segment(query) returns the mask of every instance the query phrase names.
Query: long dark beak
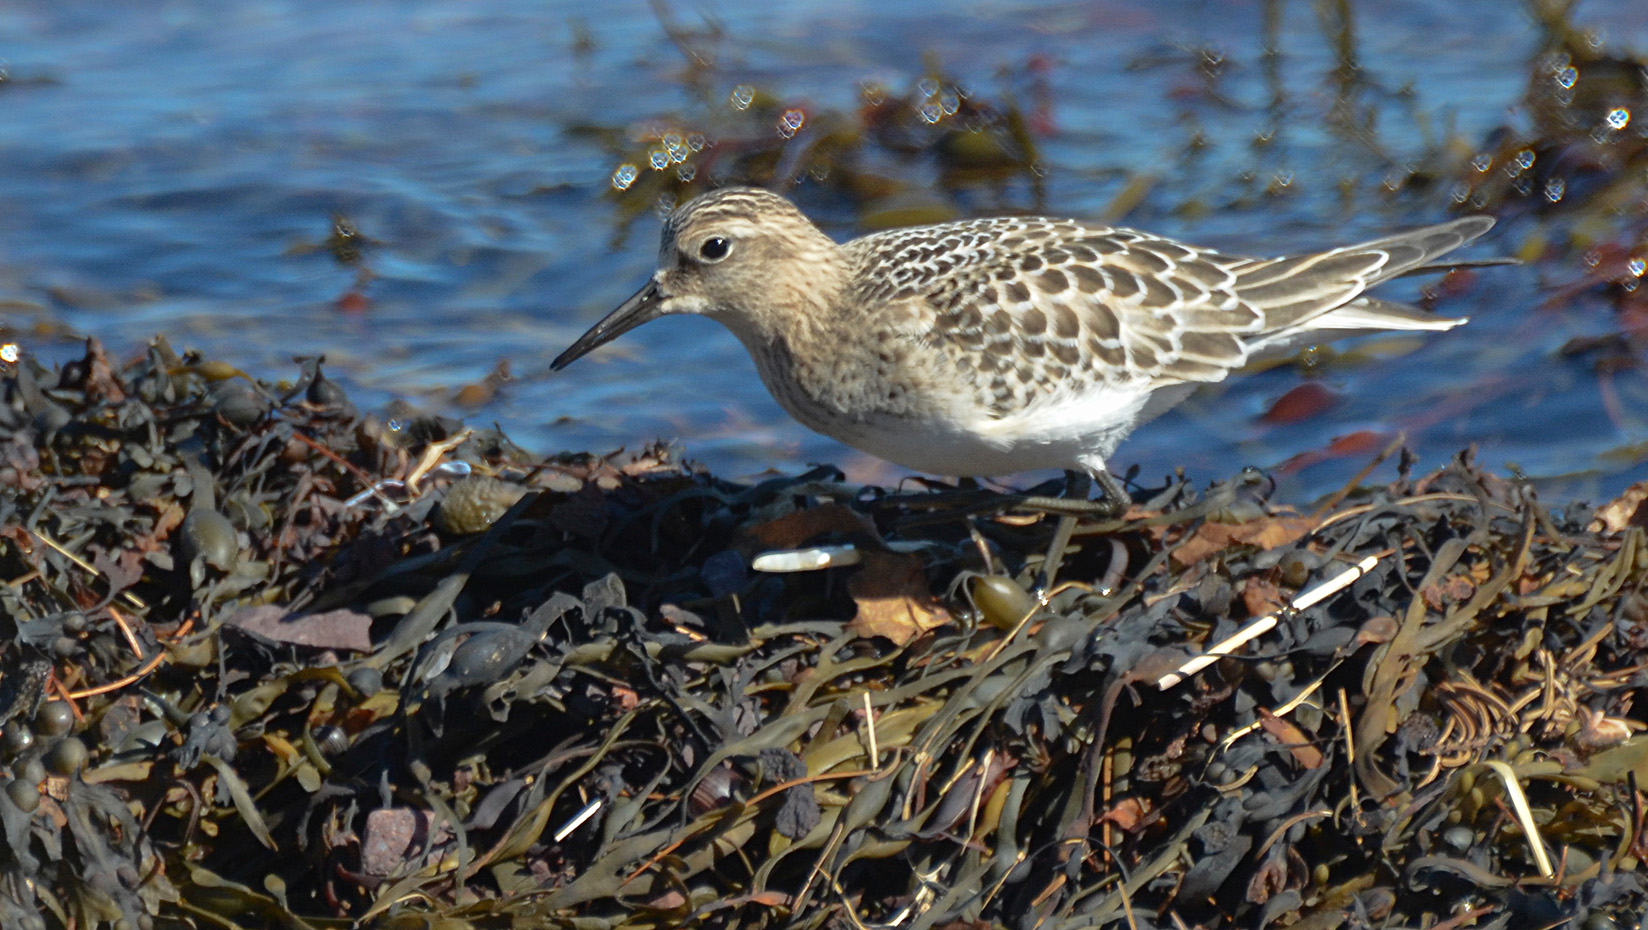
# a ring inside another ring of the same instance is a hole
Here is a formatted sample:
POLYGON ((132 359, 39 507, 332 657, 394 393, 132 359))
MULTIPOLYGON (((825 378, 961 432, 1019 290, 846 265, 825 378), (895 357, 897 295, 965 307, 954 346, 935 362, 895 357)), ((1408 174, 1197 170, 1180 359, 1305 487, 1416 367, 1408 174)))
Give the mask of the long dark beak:
POLYGON ((633 329, 662 315, 661 308, 665 297, 654 279, 596 324, 563 352, 551 364, 551 370, 559 371, 577 359, 633 329))

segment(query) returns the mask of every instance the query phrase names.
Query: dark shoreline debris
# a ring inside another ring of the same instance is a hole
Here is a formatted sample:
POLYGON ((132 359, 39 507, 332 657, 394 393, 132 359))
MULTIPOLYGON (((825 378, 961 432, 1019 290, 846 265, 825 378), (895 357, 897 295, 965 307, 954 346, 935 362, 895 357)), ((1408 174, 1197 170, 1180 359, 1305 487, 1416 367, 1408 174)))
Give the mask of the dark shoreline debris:
POLYGON ((309 359, 293 385, 267 385, 165 345, 118 369, 92 340, 82 360, 53 373, 24 360, 6 377, 0 444, 0 779, 0 923, 10 926, 400 926, 431 919, 489 926, 1135 925, 1441 923, 1466 911, 1516 927, 1641 914, 1648 742, 1637 701, 1648 682, 1648 536, 1640 486, 1608 507, 1551 509, 1463 455, 1436 472, 1348 492, 1310 516, 1275 505, 1251 476, 1200 491, 1178 479, 1142 492, 1126 521, 1081 516, 1050 586, 1039 588, 1058 516, 1083 509, 1041 487, 1019 496, 930 482, 902 490, 849 487, 832 468, 741 486, 675 463, 661 447, 621 461, 582 455, 534 462, 500 436, 440 420, 389 423, 357 412, 309 359), (1271 627, 1198 671, 1185 661, 1266 614, 1271 627), (1338 590, 1299 610, 1287 605, 1355 565, 1338 590), (221 409, 227 382, 256 403, 221 409))

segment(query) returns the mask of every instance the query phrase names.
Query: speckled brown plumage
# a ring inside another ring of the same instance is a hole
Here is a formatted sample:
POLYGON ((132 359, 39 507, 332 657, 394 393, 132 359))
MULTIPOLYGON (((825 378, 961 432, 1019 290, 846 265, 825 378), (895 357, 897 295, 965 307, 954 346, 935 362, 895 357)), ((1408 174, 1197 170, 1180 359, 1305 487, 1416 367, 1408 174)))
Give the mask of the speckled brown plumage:
POLYGON ((1138 231, 1049 218, 994 218, 890 231, 836 245, 785 199, 765 191, 735 187, 702 195, 677 210, 665 224, 658 272, 644 289, 556 359, 557 368, 641 323, 667 313, 698 313, 720 320, 742 340, 776 400, 803 424, 881 457, 919 470, 958 475, 1004 474, 1043 466, 1104 471, 1104 460, 1132 428, 1182 399, 1196 384, 1217 381, 1255 358, 1342 336, 1385 329, 1442 330, 1462 323, 1363 295, 1372 284, 1422 267, 1490 229, 1492 218, 1470 217, 1330 251, 1267 260, 1227 255, 1138 231))

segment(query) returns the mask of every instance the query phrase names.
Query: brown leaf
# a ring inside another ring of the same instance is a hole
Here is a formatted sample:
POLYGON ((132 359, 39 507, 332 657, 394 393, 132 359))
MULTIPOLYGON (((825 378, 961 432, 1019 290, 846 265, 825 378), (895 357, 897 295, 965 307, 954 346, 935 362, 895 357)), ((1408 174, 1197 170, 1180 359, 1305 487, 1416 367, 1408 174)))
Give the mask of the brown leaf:
POLYGON ((1306 534, 1314 527, 1313 521, 1306 517, 1290 516, 1265 517, 1240 524, 1205 522, 1183 543, 1173 551, 1173 560, 1182 567, 1193 565, 1234 545, 1245 545, 1267 550, 1292 543, 1306 534))
POLYGON ((1245 579, 1242 584, 1241 597, 1250 617, 1262 617, 1281 609, 1286 602, 1275 583, 1256 577, 1245 579))
POLYGON ((1274 895, 1286 890, 1286 872, 1284 864, 1274 858, 1270 858, 1259 866, 1249 878, 1247 896, 1249 902, 1262 905, 1274 895))
POLYGON ((832 533, 851 534, 867 534, 872 538, 877 538, 873 526, 861 515, 839 504, 827 504, 794 512, 773 520, 751 526, 746 530, 760 546, 767 548, 785 549, 798 547, 820 536, 832 533))
POLYGON ((174 498, 169 500, 153 502, 157 512, 152 525, 150 534, 145 545, 152 549, 161 547, 159 541, 168 538, 171 532, 181 524, 186 515, 185 507, 174 498))
POLYGON ((112 559, 106 551, 96 551, 91 561, 93 566, 107 581, 111 595, 131 587, 142 579, 144 567, 141 553, 128 549, 117 549, 112 559))
POLYGON ((1250 522, 1239 527, 1243 532, 1236 536, 1237 540, 1257 547, 1262 550, 1267 550, 1290 544, 1302 537, 1314 528, 1314 521, 1309 517, 1279 516, 1250 522))
POLYGON ((848 582, 848 591, 859 609, 848 629, 862 637, 882 636, 901 646, 926 632, 951 622, 951 617, 944 608, 935 604, 927 584, 920 559, 912 555, 871 551, 864 553, 863 566, 848 582))
POLYGON ((115 404, 123 403, 126 398, 125 392, 116 376, 100 342, 95 338, 88 338, 86 355, 83 361, 85 368, 84 392, 88 401, 115 404))
POLYGON ((1099 818, 1099 823, 1110 823, 1127 832, 1131 832, 1141 823, 1148 812, 1147 804, 1142 798, 1126 797, 1117 802, 1099 818))
POLYGON ((1259 708, 1260 726, 1272 737, 1288 749, 1295 759, 1303 768, 1313 770, 1319 768, 1324 762, 1323 754, 1312 742, 1309 736, 1290 721, 1276 715, 1267 709, 1259 708))

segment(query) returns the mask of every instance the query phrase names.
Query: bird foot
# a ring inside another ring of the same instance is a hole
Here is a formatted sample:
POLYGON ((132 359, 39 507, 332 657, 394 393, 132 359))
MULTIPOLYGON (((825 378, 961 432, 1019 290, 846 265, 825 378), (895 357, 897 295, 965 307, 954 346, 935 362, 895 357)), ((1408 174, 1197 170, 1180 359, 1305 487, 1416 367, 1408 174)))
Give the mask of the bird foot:
POLYGON ((1109 519, 1119 519, 1127 513, 1132 504, 1132 499, 1119 480, 1106 470, 1101 469, 1089 472, 1066 471, 1068 496, 1075 499, 1086 499, 1091 484, 1096 481, 1102 493, 1105 506, 1103 516, 1109 519))

